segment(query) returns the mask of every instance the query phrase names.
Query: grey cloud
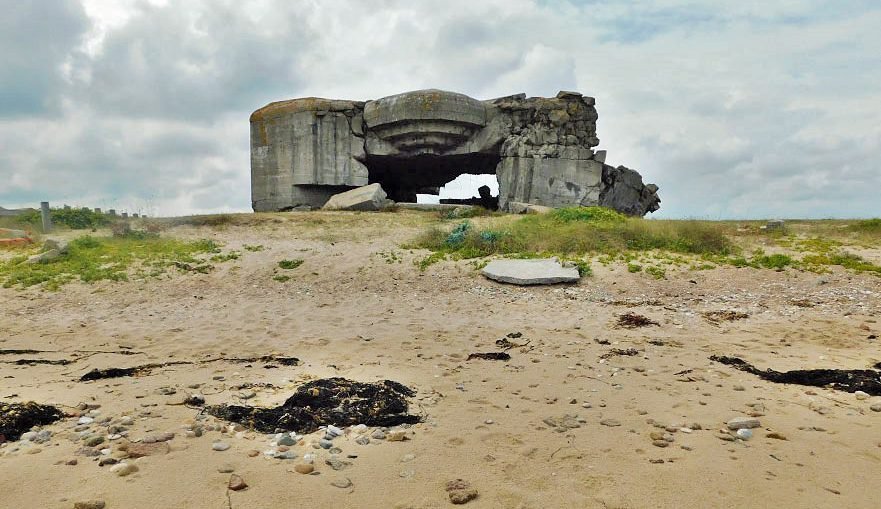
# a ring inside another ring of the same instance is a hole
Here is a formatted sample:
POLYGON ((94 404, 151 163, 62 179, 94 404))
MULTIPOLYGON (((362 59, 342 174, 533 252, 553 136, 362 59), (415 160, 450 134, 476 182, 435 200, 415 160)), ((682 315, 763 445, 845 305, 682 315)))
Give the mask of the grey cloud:
POLYGON ((6 117, 49 114, 57 111, 60 101, 59 93, 66 86, 61 68, 73 54, 91 25, 80 4, 74 0, 57 0, 38 2, 11 0, 0 0, 0 70, 0 118, 6 117))

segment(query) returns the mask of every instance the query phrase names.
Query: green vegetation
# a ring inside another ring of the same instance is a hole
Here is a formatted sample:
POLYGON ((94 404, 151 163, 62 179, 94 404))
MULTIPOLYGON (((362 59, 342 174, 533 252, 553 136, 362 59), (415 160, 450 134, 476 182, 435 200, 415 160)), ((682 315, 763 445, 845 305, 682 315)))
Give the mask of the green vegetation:
POLYGON ((428 230, 416 239, 414 246, 446 253, 458 258, 470 258, 501 254, 509 255, 523 253, 571 255, 598 254, 612 255, 628 251, 664 250, 681 253, 727 255, 735 251, 735 247, 719 228, 709 223, 693 221, 652 221, 624 216, 614 211, 599 207, 562 208, 546 215, 527 215, 502 228, 476 228, 469 220, 458 223, 450 233, 436 227, 428 230))
POLYGON ((87 282, 106 280, 127 280, 132 270, 138 277, 155 277, 164 273, 169 266, 188 267, 192 264, 202 267, 203 261, 196 257, 201 254, 217 253, 220 248, 211 240, 187 241, 157 237, 141 238, 137 236, 105 237, 82 236, 70 242, 67 253, 48 263, 26 264, 26 255, 0 261, 0 282, 5 287, 27 287, 42 284, 49 290, 56 290, 65 283, 76 280, 87 282))
POLYGON ((881 234, 881 219, 877 218, 872 218, 874 219, 863 220, 849 226, 850 231, 881 234))
MULTIPOLYGON (((88 208, 51 208, 50 213, 53 224, 57 226, 63 226, 73 229, 92 229, 106 226, 110 224, 112 217, 102 213, 98 213, 88 208)), ((33 227, 42 227, 41 213, 37 209, 23 213, 16 218, 19 223, 31 225, 33 227)))
POLYGON ((265 250, 263 245, 250 245, 246 244, 242 247, 247 251, 252 252, 257 252, 265 250))
POLYGON ((210 260, 213 262, 222 262, 239 259, 242 254, 236 251, 231 251, 223 254, 218 254, 211 257, 210 260))
POLYGON ((278 266, 283 269, 289 270, 296 269, 304 263, 304 260, 300 259, 289 260, 285 259, 287 260, 282 260, 278 262, 278 266))
POLYGON ((629 273, 637 273, 641 272, 643 267, 641 265, 633 263, 628 263, 627 268, 629 273))
POLYGON ((291 276, 285 275, 277 275, 272 278, 275 281, 284 283, 291 279, 291 276))
POLYGON ((645 273, 646 273, 652 276, 656 279, 665 279, 666 275, 666 270, 663 268, 655 266, 645 268, 645 273))

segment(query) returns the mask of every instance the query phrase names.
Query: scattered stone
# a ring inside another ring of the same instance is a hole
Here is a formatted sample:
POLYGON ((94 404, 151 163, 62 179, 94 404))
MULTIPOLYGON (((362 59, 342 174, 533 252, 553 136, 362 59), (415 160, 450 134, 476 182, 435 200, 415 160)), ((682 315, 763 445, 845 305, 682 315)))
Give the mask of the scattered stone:
POLYGON ((294 467, 295 471, 301 474, 311 474, 314 470, 314 466, 309 463, 299 463, 294 467))
POLYGON ((393 430, 389 431, 386 437, 386 440, 391 442, 407 440, 406 430, 393 430))
POLYGON ((277 440, 277 444, 281 446, 292 446, 296 444, 296 440, 288 434, 285 434, 277 440))
POLYGON ((577 282, 580 278, 577 267, 565 267, 555 258, 548 259, 514 259, 492 260, 481 272, 485 277, 500 282, 521 285, 529 285, 567 283, 577 282))
POLYGON ((605 426, 612 427, 616 427, 621 426, 621 424, 618 420, 614 419, 605 419, 600 421, 600 424, 605 426))
POLYGON ((221 466, 216 470, 220 473, 232 473, 235 471, 235 467, 233 465, 229 464, 225 464, 221 466))
POLYGON ((478 497, 478 491, 472 487, 470 483, 461 479, 457 479, 452 481, 448 481, 445 488, 448 494, 450 501, 454 504, 464 504, 478 497))
POLYGON ((654 446, 662 448, 668 447, 670 443, 668 441, 662 440, 653 440, 652 443, 654 446))
POLYGON ((857 400, 865 400, 869 398, 870 396, 869 394, 863 391, 858 390, 858 391, 853 392, 857 400))
POLYGON ((355 440, 355 443, 361 445, 368 445, 370 442, 370 438, 365 435, 362 435, 355 440))
POLYGON ((131 463, 119 463, 111 467, 110 471, 121 477, 127 476, 138 471, 139 470, 138 466, 131 463))
POLYGON ((788 439, 783 433, 777 432, 770 432, 766 434, 766 438, 768 438, 780 440, 788 440, 788 439))
POLYGON ((750 417, 738 417, 728 421, 727 425, 728 429, 733 430, 746 429, 757 428, 761 426, 760 422, 758 419, 750 417))
POLYGON ((753 434, 753 432, 749 429, 743 428, 739 428, 741 429, 737 429, 736 433, 737 437, 742 439, 744 440, 748 440, 752 438, 753 434))
POLYGON ((387 199, 387 195, 379 183, 374 183, 366 186, 359 187, 345 192, 333 195, 322 208, 328 210, 376 211, 394 203, 387 199))
POLYGON ((330 466, 333 470, 338 471, 343 469, 352 464, 349 462, 345 462, 334 456, 331 456, 325 460, 325 463, 330 466))
POLYGON ((377 429, 371 434, 371 438, 378 440, 384 440, 386 437, 386 433, 381 430, 377 429))
POLYGON ((338 488, 345 489, 351 487, 352 483, 350 479, 346 478, 340 478, 335 480, 330 483, 333 486, 338 488))
POLYGON ((230 448, 230 444, 223 442, 214 442, 212 445, 212 449, 215 451, 225 451, 229 449, 230 448))
POLYGON ((99 435, 88 436, 84 441, 84 445, 88 447, 94 447, 104 442, 104 437, 99 435))
POLYGON ((875 412, 881 412, 881 402, 878 402, 871 405, 870 406, 870 410, 874 411, 875 412))
POLYGON ((248 487, 247 483, 246 483, 242 477, 236 474, 232 474, 228 482, 228 489, 235 491, 239 491, 244 489, 248 487))

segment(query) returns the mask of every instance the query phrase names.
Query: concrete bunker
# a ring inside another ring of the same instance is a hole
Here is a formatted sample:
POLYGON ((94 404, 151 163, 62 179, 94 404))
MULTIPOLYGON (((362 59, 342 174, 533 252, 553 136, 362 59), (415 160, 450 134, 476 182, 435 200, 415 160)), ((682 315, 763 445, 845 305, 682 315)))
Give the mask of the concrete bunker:
POLYGON ((598 144, 594 99, 575 92, 561 92, 554 98, 527 98, 523 93, 482 102, 462 94, 437 90, 418 90, 366 102, 308 98, 272 103, 251 114, 252 205, 256 212, 321 207, 334 193, 378 182, 393 201, 414 202, 417 194, 437 194, 442 186, 463 174, 495 174, 499 184, 498 207, 506 211, 514 201, 554 207, 604 205, 632 215, 643 215, 660 207, 656 185, 645 185, 636 171, 605 165, 605 152, 593 150, 598 144))

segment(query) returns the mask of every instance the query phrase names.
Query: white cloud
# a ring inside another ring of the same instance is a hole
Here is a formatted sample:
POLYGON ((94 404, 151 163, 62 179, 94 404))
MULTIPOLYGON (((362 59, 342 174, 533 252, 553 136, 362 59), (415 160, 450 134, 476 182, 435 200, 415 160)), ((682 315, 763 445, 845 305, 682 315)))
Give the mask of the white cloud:
MULTIPOLYGON (((487 2, 456 0, 443 3, 385 0, 380 2, 326 1, 83 0, 83 7, 61 0, 50 21, 17 9, 23 29, 0 38, 0 54, 16 54, 15 89, 23 94, 0 115, 0 206, 28 205, 43 199, 96 206, 141 207, 165 214, 249 209, 248 113, 272 100, 311 95, 362 100, 424 87, 446 88, 484 99, 509 94, 550 95, 561 89, 577 89, 598 99, 600 147, 609 150, 609 163, 631 166, 661 187, 661 217, 881 216, 876 195, 881 179, 876 163, 881 157, 881 58, 874 48, 881 47, 881 9, 869 1, 780 1, 643 0, 634 2, 492 0, 487 2), (36 43, 24 37, 33 26, 46 28, 36 43)), ((456 184, 450 192, 466 195, 471 190, 456 184)))

